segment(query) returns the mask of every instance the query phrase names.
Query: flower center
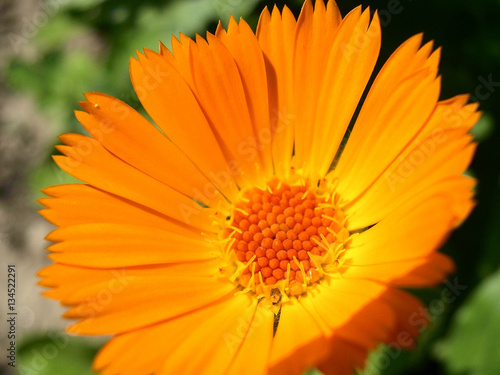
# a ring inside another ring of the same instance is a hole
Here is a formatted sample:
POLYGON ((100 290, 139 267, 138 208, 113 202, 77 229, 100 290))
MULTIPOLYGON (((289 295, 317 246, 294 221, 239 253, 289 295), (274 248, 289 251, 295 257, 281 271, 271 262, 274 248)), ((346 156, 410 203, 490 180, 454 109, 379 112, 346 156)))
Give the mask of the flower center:
POLYGON ((331 272, 338 266, 349 232, 344 228, 345 216, 330 199, 318 197, 308 185, 290 186, 275 180, 268 184, 267 189, 252 188, 244 192, 240 201, 235 206, 232 222, 226 229, 224 237, 228 240, 228 250, 237 264, 237 270, 231 278, 244 288, 262 294, 266 289, 277 288, 289 295, 299 295, 305 293, 308 287, 318 282, 325 273, 331 272))

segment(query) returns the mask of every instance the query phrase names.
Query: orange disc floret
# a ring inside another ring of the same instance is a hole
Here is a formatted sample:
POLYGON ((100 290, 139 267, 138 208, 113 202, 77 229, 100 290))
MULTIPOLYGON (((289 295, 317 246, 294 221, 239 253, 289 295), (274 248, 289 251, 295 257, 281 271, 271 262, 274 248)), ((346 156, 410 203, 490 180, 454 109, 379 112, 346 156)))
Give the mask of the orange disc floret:
POLYGON ((327 254, 335 252, 344 239, 338 235, 343 228, 341 212, 335 209, 333 204, 316 195, 311 187, 306 185, 292 186, 273 180, 266 189, 254 188, 244 192, 240 202, 236 203, 233 217, 225 236, 231 238, 229 251, 234 253, 240 265, 237 279, 242 286, 248 287, 250 281, 256 286, 260 284, 271 285, 285 281, 289 294, 300 294, 305 292, 307 286, 318 281, 323 276, 322 265, 326 262, 330 263, 337 259, 327 254), (299 282, 303 287, 293 286, 299 282))

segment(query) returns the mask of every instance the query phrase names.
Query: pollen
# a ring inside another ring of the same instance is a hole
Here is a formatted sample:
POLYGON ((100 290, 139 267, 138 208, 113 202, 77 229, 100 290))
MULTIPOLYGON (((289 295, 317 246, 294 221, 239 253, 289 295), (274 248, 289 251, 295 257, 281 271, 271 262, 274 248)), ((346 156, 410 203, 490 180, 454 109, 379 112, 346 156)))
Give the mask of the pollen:
POLYGON ((340 260, 350 233, 345 228, 345 217, 333 202, 319 196, 314 191, 314 187, 306 185, 292 186, 274 180, 264 189, 254 188, 244 192, 240 201, 235 205, 233 217, 226 229, 224 236, 228 247, 227 251, 237 264, 233 279, 247 291, 251 290, 258 293, 263 290, 277 288, 290 295, 299 295, 305 293, 309 287, 321 280, 325 272, 340 264, 340 260))

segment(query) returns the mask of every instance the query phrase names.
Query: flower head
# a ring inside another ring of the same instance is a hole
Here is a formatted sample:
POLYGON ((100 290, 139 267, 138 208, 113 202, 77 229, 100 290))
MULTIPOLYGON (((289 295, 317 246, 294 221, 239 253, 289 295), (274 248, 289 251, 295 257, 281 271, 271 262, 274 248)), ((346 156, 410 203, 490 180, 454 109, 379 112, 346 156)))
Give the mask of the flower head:
POLYGON ((287 8, 263 11, 255 35, 245 21, 230 20, 227 31, 219 25, 215 35, 173 38, 171 51, 161 45, 159 54, 148 49, 130 61, 130 75, 138 97, 158 128, 126 104, 105 94, 87 93, 76 116, 91 136, 68 134, 61 136, 60 156, 53 157, 62 169, 85 183, 50 187, 43 191, 52 198, 41 199, 43 216, 59 227, 46 238, 56 243, 49 247, 54 264, 40 271, 46 295, 70 307, 65 317, 79 320, 67 329, 71 333, 114 336, 95 358, 94 367, 103 374, 298 374, 313 365, 327 374, 349 374, 363 367, 368 351, 381 342, 395 342, 410 348, 427 320, 419 301, 396 287, 423 287, 438 284, 453 270, 453 261, 436 250, 452 229, 465 219, 472 207, 473 179, 462 175, 471 160, 475 146, 468 132, 478 118, 477 106, 464 95, 439 102, 440 80, 437 74, 440 51, 430 43, 421 46, 421 34, 409 39, 393 53, 376 77, 363 101, 362 97, 377 60, 381 39, 379 18, 359 6, 342 19, 335 3, 318 0, 314 6, 307 0, 297 20, 287 8))

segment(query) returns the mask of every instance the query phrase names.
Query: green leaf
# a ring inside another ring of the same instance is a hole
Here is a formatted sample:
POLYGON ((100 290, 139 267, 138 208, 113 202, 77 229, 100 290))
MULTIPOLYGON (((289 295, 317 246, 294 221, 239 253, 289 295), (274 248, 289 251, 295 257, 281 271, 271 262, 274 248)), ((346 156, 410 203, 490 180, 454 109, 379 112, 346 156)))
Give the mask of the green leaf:
POLYGON ((467 373, 471 375, 500 375, 500 348, 498 339, 500 335, 500 298, 500 269, 497 272, 487 278, 480 284, 462 307, 456 313, 451 331, 447 337, 435 345, 435 354, 446 363, 448 370, 453 374, 460 374, 467 373))
POLYGON ((44 27, 40 28, 33 41, 39 54, 44 54, 48 53, 52 50, 60 49, 67 42, 80 36, 84 36, 90 33, 89 29, 83 23, 76 22, 64 13, 56 13, 44 27))
POLYGON ((387 347, 383 344, 378 346, 376 350, 371 351, 368 357, 366 366, 364 370, 357 373, 360 375, 382 375, 382 369, 380 365, 382 363, 386 363, 386 359, 387 355, 386 351, 387 347))
POLYGON ((494 130, 494 120, 492 116, 488 113, 484 113, 478 121, 471 130, 470 132, 474 137, 475 142, 481 142, 486 140, 490 137, 494 130))
POLYGON ((252 11, 252 10, 256 5, 259 2, 255 0, 211 0, 213 6, 216 12, 218 17, 222 22, 224 26, 227 26, 229 19, 231 15, 237 20, 241 17, 245 16, 252 11))
POLYGON ((308 369, 310 370, 306 370, 303 375, 322 375, 324 374, 320 371, 316 369, 308 369))
POLYGON ((95 374, 91 369, 91 363, 99 347, 82 338, 73 337, 61 332, 51 332, 42 336, 34 336, 24 340, 18 348, 17 353, 17 362, 16 367, 20 375, 52 375, 56 374, 75 375, 88 375, 95 374))

